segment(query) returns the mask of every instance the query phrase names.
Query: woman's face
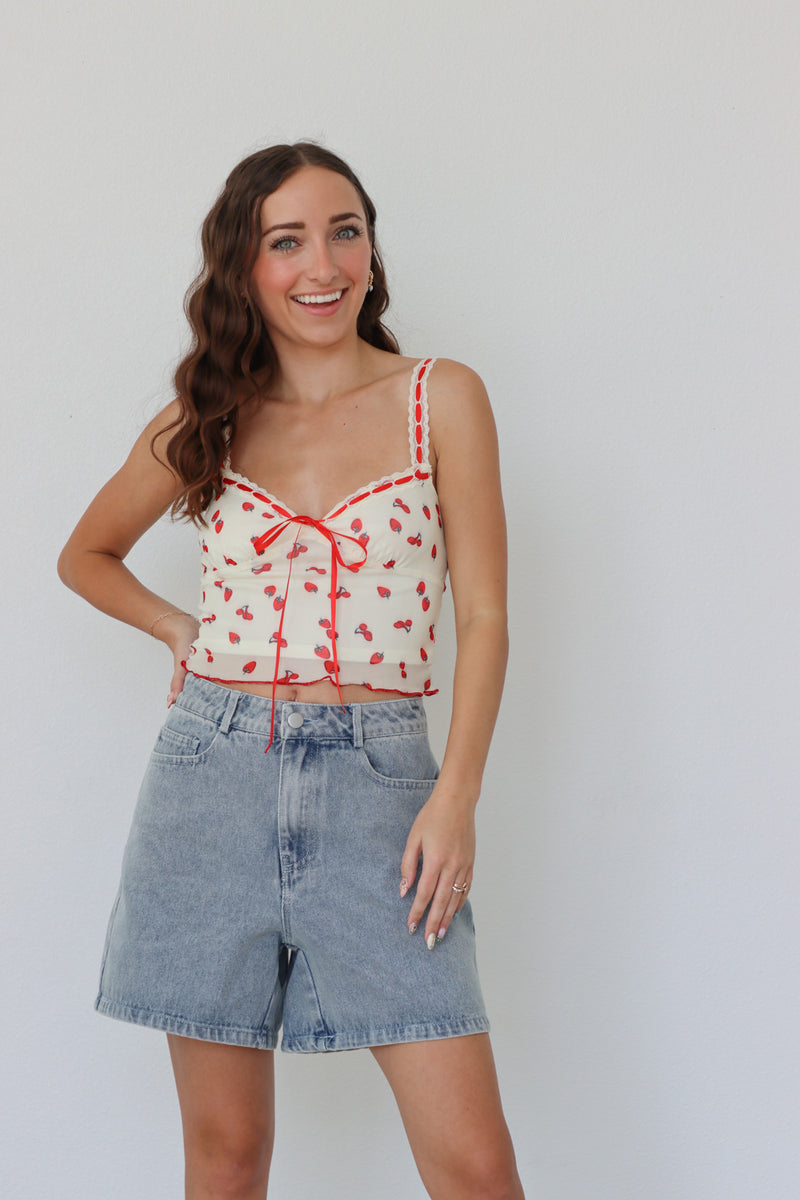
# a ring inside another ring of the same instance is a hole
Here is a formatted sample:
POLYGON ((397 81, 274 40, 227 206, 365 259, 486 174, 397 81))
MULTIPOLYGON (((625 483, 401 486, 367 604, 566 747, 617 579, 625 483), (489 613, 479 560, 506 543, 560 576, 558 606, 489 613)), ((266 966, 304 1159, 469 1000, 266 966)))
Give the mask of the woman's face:
POLYGON ((262 238, 256 262, 251 273, 250 288, 277 350, 282 343, 327 346, 353 335, 367 288, 372 256, 365 214, 358 192, 349 181, 336 172, 320 167, 305 167, 298 170, 261 203, 262 238))

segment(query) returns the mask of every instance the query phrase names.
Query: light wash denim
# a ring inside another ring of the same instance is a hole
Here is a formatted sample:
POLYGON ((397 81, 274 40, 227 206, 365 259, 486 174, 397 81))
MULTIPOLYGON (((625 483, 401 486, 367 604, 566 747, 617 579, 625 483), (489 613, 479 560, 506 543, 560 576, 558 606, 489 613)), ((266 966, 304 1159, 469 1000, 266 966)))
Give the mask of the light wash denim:
POLYGON ((476 969, 473 918, 467 903, 432 952, 424 944, 424 926, 410 937, 406 923, 414 892, 399 898, 400 861, 410 828, 437 776, 421 700, 410 698, 347 706, 276 702, 275 741, 267 754, 272 701, 189 676, 159 735, 143 782, 123 860, 121 886, 110 918, 96 1008, 107 1015, 189 1037, 260 1048, 275 1048, 281 1026, 283 1051, 325 1051, 478 1033, 489 1029, 476 969))

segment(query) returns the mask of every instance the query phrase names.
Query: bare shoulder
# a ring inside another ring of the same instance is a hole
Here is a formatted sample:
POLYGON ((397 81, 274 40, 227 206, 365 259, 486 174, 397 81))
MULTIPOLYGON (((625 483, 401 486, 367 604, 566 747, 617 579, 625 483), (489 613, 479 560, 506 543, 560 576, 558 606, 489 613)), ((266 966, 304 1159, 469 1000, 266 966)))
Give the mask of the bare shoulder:
POLYGON ((470 441, 496 438, 494 421, 486 388, 480 375, 467 365, 451 359, 437 358, 428 378, 428 389, 431 438, 436 454, 441 457, 442 448, 470 441))
POLYGON ((181 425, 183 418, 183 407, 179 399, 175 398, 156 414, 142 432, 134 449, 140 445, 148 448, 150 452, 162 465, 166 465, 166 448, 171 438, 181 425))

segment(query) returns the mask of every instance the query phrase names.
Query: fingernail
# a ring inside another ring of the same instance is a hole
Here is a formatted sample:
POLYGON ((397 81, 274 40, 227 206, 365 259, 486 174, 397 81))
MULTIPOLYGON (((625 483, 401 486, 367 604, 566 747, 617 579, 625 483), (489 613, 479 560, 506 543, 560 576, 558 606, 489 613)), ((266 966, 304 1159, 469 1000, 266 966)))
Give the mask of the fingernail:
POLYGON ((411 922, 408 927, 409 934, 414 934, 418 928, 418 924, 415 922, 411 922))
POLYGON ((402 878, 400 882, 400 897, 404 898, 407 893, 408 889, 408 883, 406 879, 402 878))
POLYGON ((167 706, 168 708, 174 705, 176 697, 174 693, 170 692, 167 698, 167 706))
POLYGON ((431 933, 428 937, 426 942, 427 948, 431 951, 435 948, 437 937, 435 933, 431 933))
POLYGON ((443 940, 447 931, 445 927, 441 927, 438 932, 437 936, 437 940, 439 941, 443 940))

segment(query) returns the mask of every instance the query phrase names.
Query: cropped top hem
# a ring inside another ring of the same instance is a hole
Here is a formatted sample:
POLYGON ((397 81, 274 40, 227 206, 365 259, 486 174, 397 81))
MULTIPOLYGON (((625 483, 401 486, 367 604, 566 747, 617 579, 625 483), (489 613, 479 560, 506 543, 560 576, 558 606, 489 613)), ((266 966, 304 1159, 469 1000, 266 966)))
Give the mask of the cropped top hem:
MULTIPOLYGON (((421 691, 405 691, 395 688, 378 688, 366 683, 358 684, 351 684, 341 681, 341 687, 354 686, 364 687, 371 691, 380 692, 389 692, 400 697, 415 698, 428 697, 438 694, 439 688, 431 688, 421 691)), ((202 673, 191 668, 187 668, 189 673, 207 681, 234 687, 241 685, 242 679, 226 679, 202 673)), ((332 682, 330 675, 323 675, 316 679, 310 680, 293 680, 290 686, 297 687, 307 687, 326 681, 332 682)), ((248 678, 246 682, 266 685, 272 687, 273 679, 256 679, 248 678)), ((181 664, 186 668, 186 663, 181 664)))

